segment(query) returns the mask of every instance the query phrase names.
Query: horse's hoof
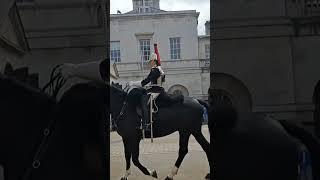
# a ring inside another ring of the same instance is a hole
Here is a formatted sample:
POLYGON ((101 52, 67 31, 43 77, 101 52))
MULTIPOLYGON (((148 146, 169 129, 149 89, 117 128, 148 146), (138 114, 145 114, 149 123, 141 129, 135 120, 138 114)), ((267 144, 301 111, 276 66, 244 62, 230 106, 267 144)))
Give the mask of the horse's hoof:
POLYGON ((128 178, 126 177, 121 177, 121 179, 119 180, 128 180, 128 178))
POLYGON ((206 180, 210 180, 210 173, 208 173, 205 177, 206 180))
POLYGON ((151 172, 151 176, 157 179, 158 178, 156 170, 154 170, 151 172))
POLYGON ((172 180, 174 179, 167 176, 165 179, 166 180, 172 180))

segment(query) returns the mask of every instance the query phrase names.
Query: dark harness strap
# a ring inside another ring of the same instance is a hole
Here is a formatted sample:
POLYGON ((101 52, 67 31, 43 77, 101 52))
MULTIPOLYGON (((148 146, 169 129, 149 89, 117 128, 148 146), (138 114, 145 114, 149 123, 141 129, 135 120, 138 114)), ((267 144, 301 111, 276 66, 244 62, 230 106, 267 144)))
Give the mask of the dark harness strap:
POLYGON ((34 155, 32 162, 29 167, 28 166, 22 178, 22 180, 28 180, 33 170, 39 168, 41 164, 41 161, 43 158, 47 149, 49 143, 49 139, 52 134, 54 126, 56 121, 56 117, 55 115, 57 111, 57 104, 53 109, 53 110, 49 115, 50 120, 47 127, 43 130, 42 139, 40 144, 37 149, 35 154, 34 155))
POLYGON ((117 121, 119 119, 123 116, 124 112, 125 108, 126 108, 128 103, 127 102, 127 98, 124 102, 120 112, 116 118, 117 121))
MULTIPOLYGON (((26 170, 23 176, 22 175, 22 180, 28 180, 33 170, 39 168, 41 164, 41 160, 42 160, 46 152, 49 142, 50 135, 52 134, 53 130, 56 120, 56 114, 58 111, 58 106, 56 103, 52 110, 49 114, 49 122, 47 126, 43 131, 42 138, 40 144, 37 149, 33 157, 32 162, 26 169, 26 170)), ((50 80, 42 89, 43 93, 48 87, 52 87, 55 81, 57 81, 57 84, 53 91, 53 97, 55 98, 59 90, 64 84, 66 80, 62 78, 60 73, 59 73, 55 75, 54 74, 57 68, 61 66, 62 65, 58 65, 53 68, 53 69, 51 73, 50 80)))

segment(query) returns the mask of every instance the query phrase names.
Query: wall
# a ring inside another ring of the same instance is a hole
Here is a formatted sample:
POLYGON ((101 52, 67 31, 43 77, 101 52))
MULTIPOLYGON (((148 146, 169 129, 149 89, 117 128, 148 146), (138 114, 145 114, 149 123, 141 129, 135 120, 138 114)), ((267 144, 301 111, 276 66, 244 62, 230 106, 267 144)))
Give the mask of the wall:
POLYGON ((198 59, 198 50, 197 19, 195 16, 195 12, 193 12, 192 15, 188 14, 188 15, 145 15, 140 16, 134 15, 127 17, 124 16, 120 17, 119 16, 110 18, 110 41, 120 41, 121 50, 121 56, 122 62, 133 62, 140 61, 139 50, 139 42, 135 35, 135 34, 140 33, 154 33, 151 42, 151 50, 153 53, 153 44, 157 42, 161 60, 170 60, 169 37, 181 37, 181 59, 198 59))

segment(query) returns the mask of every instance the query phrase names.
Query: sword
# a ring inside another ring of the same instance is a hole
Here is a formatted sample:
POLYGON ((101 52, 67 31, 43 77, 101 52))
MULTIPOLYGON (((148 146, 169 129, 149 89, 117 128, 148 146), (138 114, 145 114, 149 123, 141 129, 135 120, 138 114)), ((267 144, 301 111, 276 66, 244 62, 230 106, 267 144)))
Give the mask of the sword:
POLYGON ((153 111, 153 107, 152 109, 153 101, 153 97, 151 94, 150 99, 150 127, 151 125, 150 129, 151 135, 150 133, 151 137, 151 143, 153 143, 153 118, 152 120, 153 115, 152 117, 153 111))

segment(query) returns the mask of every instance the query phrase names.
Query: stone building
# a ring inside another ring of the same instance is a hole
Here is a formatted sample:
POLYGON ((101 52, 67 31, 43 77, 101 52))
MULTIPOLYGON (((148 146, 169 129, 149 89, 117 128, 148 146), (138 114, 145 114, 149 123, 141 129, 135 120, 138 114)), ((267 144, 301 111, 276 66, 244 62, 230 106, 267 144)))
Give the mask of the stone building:
MULTIPOLYGON (((12 64, 14 69, 27 66, 29 73, 38 73, 39 85, 41 87, 49 81, 49 76, 53 67, 59 64, 66 63, 79 63, 102 60, 106 58, 107 53, 107 32, 105 20, 106 18, 106 1, 98 0, 54 0, 17 0, 17 6, 18 14, 21 18, 21 23, 23 28, 13 28, 16 30, 6 32, 15 32, 21 29, 21 33, 25 38, 20 38, 17 50, 23 52, 18 56, 8 56, 0 59, 1 63, 8 62, 12 64)), ((75 79, 68 82, 65 87, 69 87, 74 83, 82 80, 75 79)))
POLYGON ((0 7, 0 72, 4 73, 4 69, 7 62, 14 59, 21 59, 29 50, 29 46, 24 32, 24 28, 22 24, 19 12, 16 4, 14 0, 10 0, 12 1, 7 1, 1 2, 0 7))
POLYGON ((214 20, 213 37, 212 35, 213 43, 212 47, 214 55, 214 62, 211 67, 211 86, 216 89, 216 94, 225 97, 235 105, 239 111, 250 111, 258 113, 264 113, 272 115, 278 119, 289 119, 305 125, 312 128, 313 121, 313 115, 314 105, 311 97, 316 93, 314 90, 320 79, 320 73, 319 69, 320 63, 320 53, 319 49, 320 45, 320 21, 319 17, 320 13, 320 2, 311 0, 294 1, 290 0, 282 0, 246 1, 230 0, 232 1, 214 1, 212 6, 216 9, 213 13, 214 20))
POLYGON ((110 14, 110 55, 111 61, 116 62, 117 67, 119 74, 119 79, 120 84, 133 80, 140 80, 149 73, 149 69, 145 63, 151 52, 154 52, 154 42, 158 45, 162 66, 166 74, 166 81, 163 87, 170 93, 179 93, 187 96, 191 96, 207 100, 207 94, 209 86, 209 59, 210 53, 205 54, 205 48, 209 49, 209 35, 199 37, 197 29, 199 12, 194 10, 174 11, 166 11, 161 9, 160 4, 160 0, 133 0, 133 10, 122 14, 110 14))

